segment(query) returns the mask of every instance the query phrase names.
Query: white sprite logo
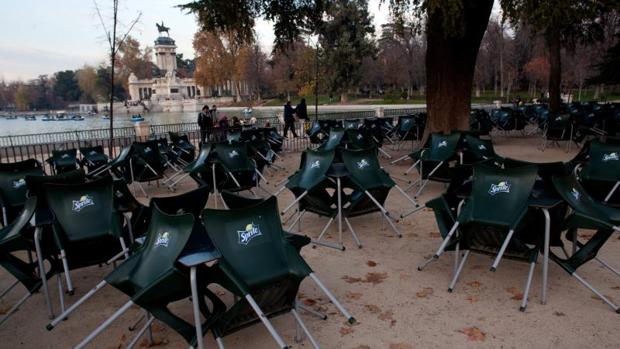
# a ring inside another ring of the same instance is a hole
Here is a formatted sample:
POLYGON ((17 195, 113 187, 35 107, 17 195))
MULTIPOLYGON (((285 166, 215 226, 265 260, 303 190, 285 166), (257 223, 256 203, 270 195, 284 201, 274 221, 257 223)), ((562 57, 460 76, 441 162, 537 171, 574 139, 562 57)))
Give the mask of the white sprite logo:
POLYGON ((364 169, 364 168, 369 166, 369 164, 366 159, 361 159, 361 160, 357 162, 357 165, 358 169, 364 169))
POLYGON ((502 181, 497 184, 491 184, 491 186, 489 189, 488 193, 493 196, 499 193, 509 193, 510 191, 510 184, 506 181, 502 181))
POLYGON ((605 154, 603 155, 603 159, 602 159, 604 162, 609 161, 615 161, 619 160, 619 156, 617 152, 611 152, 613 153, 605 154))
POLYGON ((155 243, 155 247, 160 247, 160 246, 164 247, 168 247, 170 239, 170 235, 169 232, 162 232, 164 233, 159 233, 156 239, 155 243))
POLYGON ((571 191, 571 195, 577 200, 579 200, 581 195, 575 188, 572 188, 571 191))
POLYGON ((79 200, 74 200, 72 201, 73 211, 78 212, 79 212, 86 207, 95 205, 93 198, 89 195, 82 195, 79 200))
POLYGON ((446 140, 442 140, 444 141, 441 141, 438 145, 439 148, 444 147, 448 146, 447 145, 447 141, 446 140))
POLYGON ((238 235, 238 240, 239 244, 244 245, 248 245, 249 242, 254 238, 262 235, 258 225, 253 224, 255 223, 251 223, 246 225, 245 230, 243 230, 237 231, 238 235))
POLYGON ((229 155, 229 158, 233 158, 238 156, 239 154, 236 150, 232 150, 228 155, 229 155))
POLYGON ((18 189, 26 185, 25 179, 21 179, 13 181, 12 185, 14 189, 18 189))
POLYGON ((319 160, 315 160, 311 165, 310 167, 311 169, 320 168, 320 164, 319 160))
POLYGON ((481 144, 478 146, 479 151, 480 150, 485 150, 487 149, 485 145, 481 144))

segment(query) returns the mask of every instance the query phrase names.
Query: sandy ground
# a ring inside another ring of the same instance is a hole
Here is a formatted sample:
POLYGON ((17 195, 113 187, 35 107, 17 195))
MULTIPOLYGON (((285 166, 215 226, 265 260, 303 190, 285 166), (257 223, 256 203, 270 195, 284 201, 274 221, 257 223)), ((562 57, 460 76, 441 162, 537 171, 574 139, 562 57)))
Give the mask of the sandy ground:
MULTIPOLYGON (((542 268, 538 264, 532 287, 529 306, 524 314, 518 311, 527 269, 526 264, 504 260, 496 273, 488 272, 491 258, 472 255, 453 294, 446 291, 451 276, 453 257, 449 252, 421 273, 415 267, 432 253, 441 242, 432 212, 425 210, 398 223, 403 236, 400 240, 380 220, 377 214, 351 220, 364 246, 359 250, 348 233, 344 233, 345 252, 322 247, 316 248, 307 247, 301 252, 310 265, 360 323, 350 327, 334 307, 309 279, 300 286, 304 303, 329 314, 329 318, 324 321, 302 312, 302 317, 323 348, 361 349, 368 348, 394 349, 467 347, 486 348, 620 348, 619 322, 620 317, 551 261, 548 304, 540 305, 542 268)), ((42 294, 35 294, 0 330, 0 348, 65 348, 76 344, 127 300, 126 296, 108 286, 50 333, 45 330, 47 319, 42 294)), ((495 137, 496 150, 501 155, 532 161, 569 160, 576 150, 569 153, 556 147, 543 152, 538 149, 541 140, 537 137, 495 137)), ((142 312, 137 308, 132 308, 91 344, 92 348, 123 348, 133 335, 126 329, 142 312)), ((226 348, 274 348, 275 344, 264 327, 258 324, 225 338, 226 348)), ((593 261, 581 268, 581 274, 616 302, 620 302, 620 279, 593 261)), ((77 295, 65 297, 69 303, 74 302, 111 270, 110 266, 89 268, 73 272, 77 295)), ((187 348, 181 337, 157 321, 153 331, 158 348, 187 348)), ((273 321, 275 327, 293 348, 311 348, 307 339, 301 343, 294 342, 295 328, 292 315, 283 315, 273 321)), ((270 174, 268 188, 275 192, 274 184, 298 167, 299 153, 284 153, 282 164, 288 170, 270 174)), ((614 236, 599 254, 613 265, 620 267, 620 241, 614 236)), ((316 238, 326 219, 309 215, 304 217, 301 227, 303 233, 316 238)), ((387 207, 395 216, 410 209, 410 203, 394 190, 388 198, 387 207)), ((172 306, 188 320, 192 320, 190 301, 181 301, 172 306)), ((421 199, 422 203, 443 191, 442 184, 430 184, 421 199)), ((394 167, 383 161, 390 173, 400 176, 411 162, 405 161, 394 167)), ((19 296, 16 291, 0 301, 0 309, 6 310, 19 296)), ((6 287, 12 280, 4 270, 0 270, 0 289, 6 287)), ((280 207, 287 205, 293 198, 287 191, 279 197, 280 207)), ((155 195, 169 195, 165 190, 150 185, 149 192, 155 195)), ((216 347, 209 333, 206 337, 207 349, 216 347)), ((51 284, 55 305, 58 301, 55 280, 51 284)), ((180 190, 188 190, 195 185, 188 179, 180 190)), ((333 225, 329 235, 335 240, 337 227, 333 225)), ((147 346, 146 340, 140 340, 140 346, 147 346)), ((406 152, 391 152, 396 156, 406 152)))

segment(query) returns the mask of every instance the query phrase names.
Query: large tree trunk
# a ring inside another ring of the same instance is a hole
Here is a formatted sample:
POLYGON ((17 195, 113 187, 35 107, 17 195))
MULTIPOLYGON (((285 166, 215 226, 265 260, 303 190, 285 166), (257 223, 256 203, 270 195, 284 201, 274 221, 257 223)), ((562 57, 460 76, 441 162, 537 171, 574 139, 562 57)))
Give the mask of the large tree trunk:
POLYGON ((561 74, 562 70, 561 65, 561 40, 559 31, 553 28, 550 28, 547 37, 547 44, 549 51, 549 61, 550 65, 549 78, 549 107, 551 112, 559 112, 561 103, 561 74))
POLYGON ((429 14, 427 28, 426 77, 428 120, 424 139, 428 136, 429 132, 448 132, 453 129, 468 129, 468 122, 470 110, 473 80, 476 60, 481 40, 486 29, 493 4, 493 0, 479 0, 475 1, 464 1, 462 13, 464 25, 462 33, 455 33, 444 28, 444 16, 439 10, 429 14))

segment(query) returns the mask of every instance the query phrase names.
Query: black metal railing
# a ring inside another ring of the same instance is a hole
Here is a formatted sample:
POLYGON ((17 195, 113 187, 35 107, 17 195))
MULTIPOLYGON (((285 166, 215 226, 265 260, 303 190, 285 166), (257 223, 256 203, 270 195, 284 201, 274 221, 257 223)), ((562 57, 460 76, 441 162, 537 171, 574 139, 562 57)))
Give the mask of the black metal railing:
MULTIPOLYGON (((135 141, 143 141, 150 138, 168 137, 168 132, 173 132, 187 134, 191 142, 197 147, 201 140, 199 127, 195 122, 170 124, 150 125, 150 135, 143 137, 138 137, 134 127, 115 128, 111 154, 109 154, 109 129, 97 129, 24 135, 0 136, 0 162, 9 162, 20 161, 32 158, 36 159, 43 163, 51 156, 53 150, 71 149, 98 145, 103 147, 108 156, 113 157, 124 147, 131 145, 135 141)), ((301 151, 310 146, 309 139, 302 137, 314 116, 310 115, 311 119, 305 122, 299 122, 295 123, 296 133, 301 137, 295 138, 286 138, 283 150, 291 152, 301 151)), ((377 114, 371 109, 361 111, 349 111, 318 114, 320 119, 355 119, 373 117, 377 114)), ((268 117, 257 118, 256 125, 260 127, 268 126, 275 127, 280 134, 284 127, 279 116, 268 117)), ((424 107, 413 109, 384 109, 384 115, 392 117, 425 111, 424 107)), ((212 136, 218 139, 226 137, 217 129, 212 136)))

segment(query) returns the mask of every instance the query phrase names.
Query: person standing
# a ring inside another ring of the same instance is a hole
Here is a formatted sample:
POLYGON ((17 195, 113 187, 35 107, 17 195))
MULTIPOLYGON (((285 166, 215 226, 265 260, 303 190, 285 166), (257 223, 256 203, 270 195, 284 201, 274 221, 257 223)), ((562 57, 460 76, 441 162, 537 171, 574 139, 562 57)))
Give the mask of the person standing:
POLYGON ((302 135, 304 135, 307 130, 309 126, 308 120, 307 107, 305 98, 302 98, 300 103, 296 106, 295 111, 295 113, 300 120, 301 120, 302 128, 302 135))
POLYGON ((199 126, 200 130, 201 143, 204 143, 213 124, 210 114, 209 108, 208 105, 204 105, 201 111, 198 115, 198 119, 197 122, 199 126))
POLYGON ((212 106, 210 112, 211 119, 212 119, 214 123, 218 121, 217 108, 215 104, 213 105, 212 106))
POLYGON ((295 110, 292 108, 290 100, 289 102, 288 100, 284 107, 284 125, 285 123, 283 134, 284 137, 287 138, 288 132, 290 129, 295 139, 296 138, 298 137, 295 131, 295 110))

